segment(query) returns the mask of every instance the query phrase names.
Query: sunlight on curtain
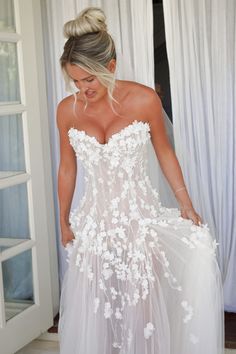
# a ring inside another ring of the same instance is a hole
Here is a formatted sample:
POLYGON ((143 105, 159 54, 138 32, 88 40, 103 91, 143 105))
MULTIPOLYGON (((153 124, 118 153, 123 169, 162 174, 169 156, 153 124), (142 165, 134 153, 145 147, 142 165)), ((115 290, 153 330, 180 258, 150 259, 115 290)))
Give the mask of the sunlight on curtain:
POLYGON ((236 87, 235 83, 236 73, 235 61, 236 45, 235 27, 236 19, 236 0, 223 1, 219 0, 164 0, 164 9, 167 49, 170 71, 174 132, 176 151, 182 166, 186 181, 194 204, 196 208, 208 224, 212 233, 220 243, 219 250, 219 260, 224 282, 225 308, 229 311, 236 311, 236 204, 236 170, 235 166, 236 154, 236 142, 235 138, 236 128, 235 120, 236 98, 236 87))

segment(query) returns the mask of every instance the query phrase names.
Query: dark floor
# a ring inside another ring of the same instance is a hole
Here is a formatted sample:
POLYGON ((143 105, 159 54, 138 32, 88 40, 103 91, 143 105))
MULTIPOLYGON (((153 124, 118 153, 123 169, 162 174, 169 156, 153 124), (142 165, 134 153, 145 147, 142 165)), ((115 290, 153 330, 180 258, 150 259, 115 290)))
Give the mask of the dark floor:
MULTIPOLYGON (((231 349, 236 349, 236 313, 231 313, 225 312, 225 347, 231 349)), ((48 332, 53 333, 57 333, 58 331, 58 325, 59 315, 57 315, 54 319, 54 326, 50 328, 49 328, 48 332)))
POLYGON ((58 333, 58 327, 59 315, 58 313, 54 319, 54 325, 50 328, 48 330, 49 333, 58 333))
POLYGON ((225 312, 225 347, 228 348, 232 349, 236 349, 236 313, 233 313, 225 312))

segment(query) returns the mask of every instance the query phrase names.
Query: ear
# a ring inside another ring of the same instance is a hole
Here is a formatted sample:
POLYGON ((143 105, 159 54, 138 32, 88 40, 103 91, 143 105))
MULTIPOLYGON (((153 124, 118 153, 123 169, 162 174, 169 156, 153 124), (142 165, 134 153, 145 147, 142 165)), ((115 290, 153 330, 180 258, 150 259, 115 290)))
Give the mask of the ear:
POLYGON ((115 59, 111 59, 107 66, 107 68, 110 72, 114 73, 116 68, 116 60, 115 59))

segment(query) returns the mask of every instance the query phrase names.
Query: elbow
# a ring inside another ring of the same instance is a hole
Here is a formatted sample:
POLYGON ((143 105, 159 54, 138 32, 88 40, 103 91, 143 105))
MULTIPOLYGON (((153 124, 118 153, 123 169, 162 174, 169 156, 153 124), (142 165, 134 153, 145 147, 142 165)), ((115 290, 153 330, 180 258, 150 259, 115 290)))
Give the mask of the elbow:
POLYGON ((61 164, 59 165, 58 174, 58 178, 62 177, 63 178, 75 178, 77 170, 76 164, 67 165, 63 164, 61 164))
POLYGON ((158 160, 161 161, 161 160, 165 161, 174 156, 175 156, 175 153, 171 146, 171 144, 170 146, 169 144, 164 147, 160 149, 158 149, 157 154, 158 160))

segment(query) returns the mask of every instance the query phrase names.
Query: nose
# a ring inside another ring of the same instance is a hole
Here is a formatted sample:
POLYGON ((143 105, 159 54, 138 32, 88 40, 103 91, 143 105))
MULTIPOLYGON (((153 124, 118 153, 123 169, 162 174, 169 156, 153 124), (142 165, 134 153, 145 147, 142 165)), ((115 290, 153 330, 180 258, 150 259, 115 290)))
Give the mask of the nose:
POLYGON ((80 83, 79 85, 79 89, 82 94, 86 94, 86 92, 89 92, 91 90, 88 84, 89 83, 80 83))
POLYGON ((80 91, 85 92, 86 88, 84 83, 80 82, 81 83, 77 82, 76 85, 79 90, 80 91))

